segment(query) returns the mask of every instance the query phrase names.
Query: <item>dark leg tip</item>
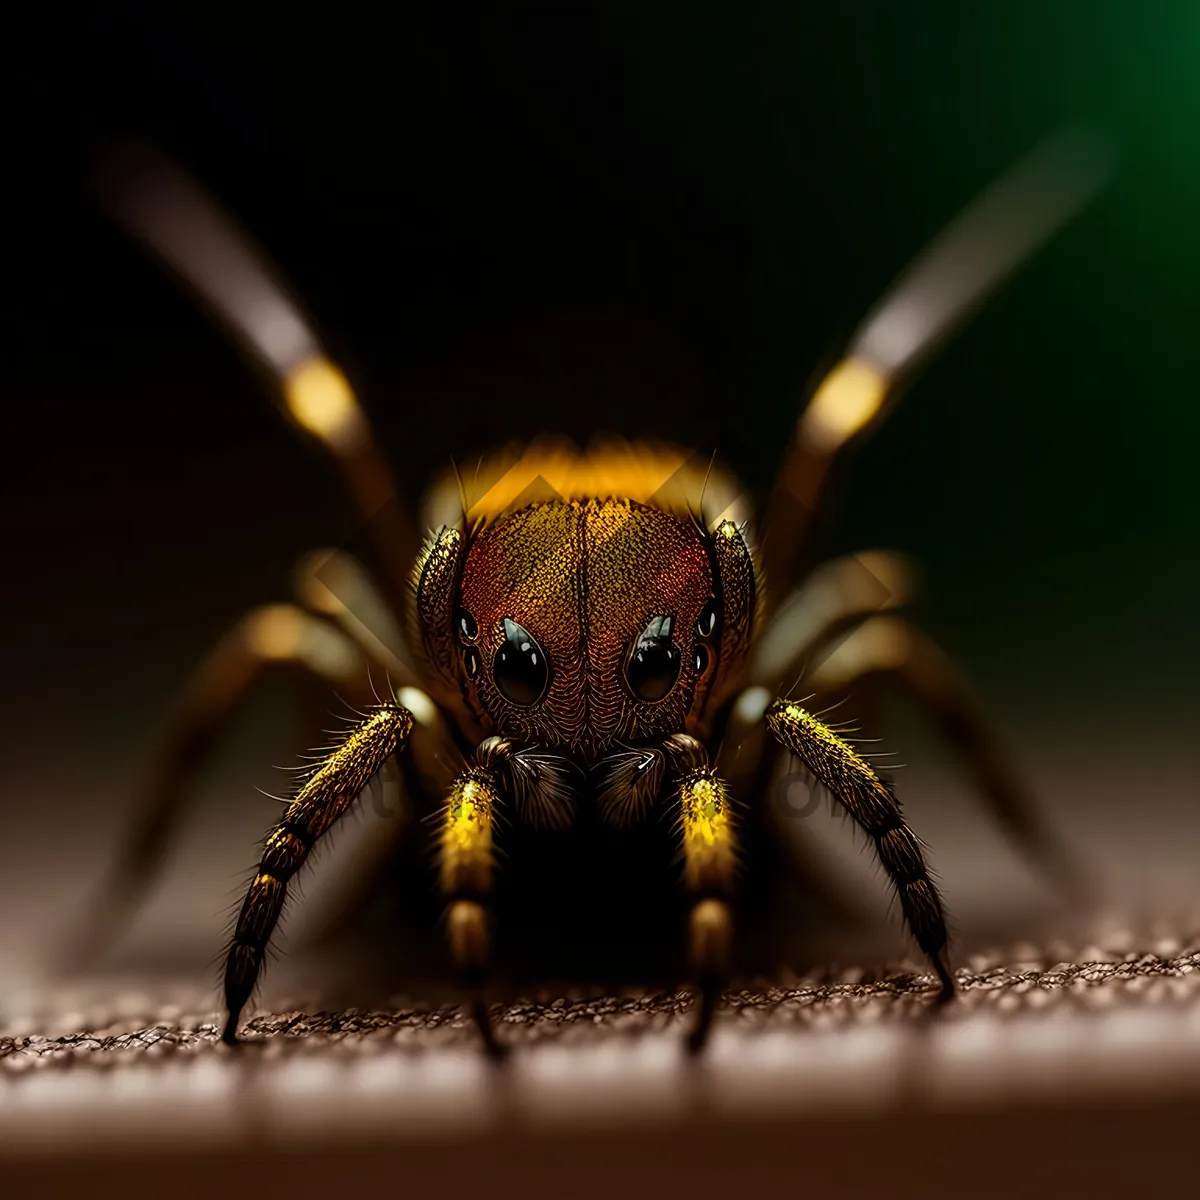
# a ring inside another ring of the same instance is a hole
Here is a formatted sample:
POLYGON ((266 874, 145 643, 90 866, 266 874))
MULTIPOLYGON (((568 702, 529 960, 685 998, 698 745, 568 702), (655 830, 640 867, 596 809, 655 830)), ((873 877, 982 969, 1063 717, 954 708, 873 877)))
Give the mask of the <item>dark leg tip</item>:
POLYGON ((934 1002, 939 1008, 951 1002, 957 997, 957 986, 952 972, 948 963, 944 948, 933 957, 933 964, 939 979, 940 987, 934 1002))
POLYGON ((510 1047, 497 1039, 493 1034, 484 1038, 483 1042, 485 1055, 490 1061, 499 1064, 507 1060, 510 1054, 510 1047))
POLYGON ((231 1046, 236 1046, 240 1045, 237 1033, 237 1015, 231 1014, 228 1018, 223 1028, 221 1035, 221 1041, 225 1044, 231 1046))
POLYGON ((701 987, 698 997, 695 1022, 685 1041, 685 1048, 688 1056, 694 1058, 700 1055, 706 1047, 710 1036, 714 1015, 720 995, 720 987, 714 983, 705 983, 701 987))
POLYGON ((503 1061, 509 1053, 509 1047, 497 1038, 495 1028, 491 1020, 487 1006, 481 999, 472 1004, 472 1017, 479 1031, 484 1049, 489 1059, 498 1062, 503 1061))

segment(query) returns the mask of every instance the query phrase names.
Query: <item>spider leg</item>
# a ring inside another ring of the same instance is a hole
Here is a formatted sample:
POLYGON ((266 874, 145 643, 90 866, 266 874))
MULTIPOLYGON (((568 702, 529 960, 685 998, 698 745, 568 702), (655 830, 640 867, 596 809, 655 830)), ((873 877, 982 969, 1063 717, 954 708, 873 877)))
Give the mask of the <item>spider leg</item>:
POLYGON ((283 908, 290 880, 304 863, 317 841, 346 811, 389 757, 404 748, 413 725, 412 715, 400 704, 377 705, 310 774, 276 826, 267 836, 260 863, 241 909, 226 960, 224 986, 227 1017, 221 1040, 236 1044, 238 1019, 259 978, 267 946, 283 908))
POLYGON ((831 914, 853 923, 862 922, 867 912, 847 887, 830 858, 798 821, 790 821, 783 827, 779 805, 766 802, 777 768, 780 749, 764 732, 762 717, 773 693, 767 688, 802 677, 817 655, 874 613, 908 601, 913 590, 909 567, 902 557, 890 551, 868 551, 839 558, 822 565, 788 596, 757 637, 747 675, 750 683, 732 705, 717 766, 735 794, 765 813, 792 879, 810 898, 831 914))
POLYGON ((764 728, 762 718, 770 695, 762 688, 745 692, 746 702, 735 711, 738 743, 736 753, 723 748, 717 763, 718 771, 727 782, 730 792, 744 801, 751 815, 761 820, 764 833, 793 886, 821 913, 847 926, 859 926, 868 920, 870 911, 850 885, 834 859, 807 830, 805 821, 787 820, 786 795, 773 791, 783 750, 764 728))
POLYGON ((408 567, 416 558, 422 540, 414 518, 400 502, 389 467, 348 379, 326 354, 314 330, 262 256, 217 204, 173 162, 145 144, 127 144, 112 151, 96 181, 98 196, 112 218, 150 249, 229 331, 267 380, 288 417, 322 446, 338 470, 355 513, 363 524, 394 612, 401 612, 407 595, 408 567))
POLYGON ((444 722, 429 698, 410 686, 397 689, 396 698, 412 712, 414 723, 406 754, 397 760, 398 774, 396 794, 383 796, 386 819, 367 822, 367 836, 356 838, 351 847, 342 846, 342 869, 322 881, 324 887, 316 899, 307 897, 305 934, 316 941, 335 937, 371 899, 391 864, 395 863, 405 839, 414 832, 413 818, 436 810, 449 785, 451 774, 445 763, 456 755, 447 737, 444 722))
MULTIPOLYGON (((910 565, 902 556, 890 551, 874 550, 848 555, 823 563, 792 591, 768 621, 755 642, 748 674, 751 684, 768 688, 806 676, 818 654, 824 653, 870 615, 910 603, 915 589, 910 565)), ((757 719, 746 724, 757 727, 757 719)))
POLYGON ((840 693, 868 677, 881 676, 896 680, 925 710, 968 767, 990 813, 1014 846, 1065 890, 1077 895, 1085 886, 1078 867, 1056 833, 1049 827, 1020 779, 982 707, 949 657, 926 635, 900 616, 888 615, 871 617, 819 664, 808 679, 809 686, 823 694, 840 693))
MULTIPOLYGON (((908 564, 892 552, 872 551, 833 560, 817 569, 780 609, 759 638, 749 676, 765 700, 764 684, 802 678, 806 689, 825 695, 842 694, 862 677, 885 674, 897 680, 930 715, 973 772, 978 789, 992 815, 1021 853, 1044 870, 1055 886, 1075 893, 1082 887, 1077 866, 1044 821, 1002 747, 988 717, 952 663, 931 641, 898 616, 878 616, 908 601, 914 591, 908 564)), ((739 733, 753 739, 755 712, 740 718, 739 733)))
POLYGON ((485 906, 491 895, 494 869, 493 826, 501 795, 501 783, 497 771, 485 764, 490 757, 480 751, 481 765, 466 769, 453 780, 442 812, 438 851, 439 883, 446 900, 446 925, 451 954, 463 982, 472 994, 471 1011, 487 1052, 496 1058, 504 1053, 504 1046, 497 1039, 483 995, 483 986, 490 959, 491 943, 489 914, 485 906))
POLYGON ((1098 193, 1110 171, 1108 148, 1081 133, 1065 133, 1040 146, 963 211, 912 263, 854 333, 842 358, 820 379, 800 417, 778 473, 766 511, 762 549, 766 612, 777 612, 789 582, 806 569, 827 497, 832 469, 846 446, 874 424, 932 353, 1012 273, 1098 193))
POLYGON ((85 928, 62 955, 70 967, 99 952, 120 922, 120 918, 146 893, 173 833, 182 818, 188 796, 187 785, 227 727, 238 705, 266 672, 289 664, 326 683, 362 690, 366 685, 365 661, 355 646, 332 625, 291 605, 273 605, 251 611, 216 645, 187 686, 159 746, 140 811, 127 833, 95 902, 90 906, 85 928))
POLYGON ((393 686, 416 685, 418 680, 409 664, 413 661, 400 628, 387 601, 362 563, 347 552, 327 548, 308 554, 297 566, 294 573, 295 594, 306 608, 331 620, 359 647, 372 663, 382 667, 393 686))
POLYGON ((848 743, 798 704, 777 699, 765 712, 766 725, 777 740, 800 759, 808 770, 826 787, 872 840, 878 858, 897 890, 904 916, 917 942, 931 962, 940 982, 939 1001, 951 999, 956 988, 945 958, 948 937, 940 895, 925 865, 919 842, 903 819, 899 804, 889 787, 848 743))
POLYGON ((696 1017, 686 1043, 691 1054, 701 1051, 708 1039, 716 1007, 729 974, 733 932, 731 902, 737 867, 737 841, 733 806, 727 786, 710 764, 701 743, 681 734, 669 740, 668 752, 675 767, 679 833, 682 849, 685 887, 692 899, 688 931, 689 958, 697 990, 696 1017))

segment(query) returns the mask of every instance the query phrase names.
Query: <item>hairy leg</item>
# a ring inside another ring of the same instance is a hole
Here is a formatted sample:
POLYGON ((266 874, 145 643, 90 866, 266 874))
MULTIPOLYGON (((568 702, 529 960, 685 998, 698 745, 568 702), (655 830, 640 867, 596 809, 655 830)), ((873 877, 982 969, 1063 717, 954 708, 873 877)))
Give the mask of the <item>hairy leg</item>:
POLYGON ((765 688, 746 689, 734 705, 726 737, 716 764, 732 795, 739 797, 752 813, 760 813, 765 835, 770 838, 794 887, 823 913, 854 927, 868 921, 870 909, 862 901, 834 859, 808 830, 804 821, 789 820, 788 796, 773 790, 779 785, 778 770, 784 751, 764 727, 763 716, 772 696, 765 688))
POLYGON ((940 897, 926 866, 918 840, 903 819, 898 801, 889 787, 847 741, 798 704, 777 699, 766 711, 766 722, 773 735, 823 784, 871 839, 878 859, 896 888, 904 916, 915 939, 932 964, 941 984, 939 999, 948 1000, 954 994, 954 981, 946 963, 947 931, 940 897))
POLYGON ((491 896, 493 880, 493 826, 501 798, 501 783, 497 772, 482 764, 460 773, 452 782, 442 813, 438 849, 439 883, 446 900, 446 926, 451 954, 462 981, 471 994, 471 1011, 488 1053, 496 1057, 503 1052, 492 1025, 483 993, 491 952, 490 917, 486 906, 491 896))
POLYGON ((682 850, 684 885, 692 900, 688 931, 689 958, 697 989, 696 1017, 688 1038, 688 1049, 695 1054, 707 1043, 716 1006, 729 975, 733 936, 732 901, 737 867, 737 842, 733 805, 725 783, 710 764, 702 744, 685 735, 677 735, 668 741, 667 751, 675 772, 678 803, 678 828, 682 850))
POLYGON ((265 952, 283 908, 289 884, 318 841, 347 810, 388 758, 404 748, 414 723, 410 714, 400 704, 383 704, 374 708, 311 772, 273 830, 267 836, 261 860, 242 907, 227 955, 224 986, 227 1016, 221 1039, 230 1044, 236 1043, 238 1019, 260 976, 265 952))

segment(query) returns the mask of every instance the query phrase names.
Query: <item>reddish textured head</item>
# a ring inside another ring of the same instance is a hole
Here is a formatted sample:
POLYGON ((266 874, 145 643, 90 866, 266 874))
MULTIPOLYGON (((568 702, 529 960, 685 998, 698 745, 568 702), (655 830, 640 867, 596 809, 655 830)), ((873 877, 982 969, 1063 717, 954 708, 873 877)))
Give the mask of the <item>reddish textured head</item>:
POLYGON ((594 500, 584 503, 542 504, 511 515, 485 531, 468 549, 460 592, 461 622, 477 634, 467 654, 478 698, 499 731, 541 743, 598 744, 683 730, 697 686, 716 661, 696 632, 707 604, 710 620, 715 604, 712 570, 700 531, 668 513, 628 501, 594 500))
POLYGON ((453 685, 482 728, 534 744, 566 746, 590 760, 615 742, 635 742, 702 730, 714 699, 740 667, 750 633, 754 581, 748 550, 732 521, 709 533, 690 518, 638 500, 589 498, 538 502, 502 516, 469 538, 457 530, 445 530, 431 548, 418 581, 417 616, 428 657, 443 680, 453 685))

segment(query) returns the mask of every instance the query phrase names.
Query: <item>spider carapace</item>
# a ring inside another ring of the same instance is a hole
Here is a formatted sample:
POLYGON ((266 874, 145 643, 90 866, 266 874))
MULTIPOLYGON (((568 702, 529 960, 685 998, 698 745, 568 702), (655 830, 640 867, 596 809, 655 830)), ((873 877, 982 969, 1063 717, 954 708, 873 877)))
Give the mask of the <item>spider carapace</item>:
POLYGON ((716 460, 661 445, 600 442, 585 450, 546 439, 483 461, 468 482, 456 474, 433 489, 422 522, 406 515, 357 396, 271 272, 223 214, 178 169, 144 148, 118 155, 103 185, 109 210, 168 263, 223 321, 273 383, 286 414, 332 456, 372 543, 374 576, 344 553, 326 554, 300 571, 298 603, 254 611, 220 645, 190 687, 165 741, 143 815, 116 866, 110 897, 145 887, 200 758, 263 668, 291 662, 345 694, 367 695, 372 667, 395 685, 306 770, 265 846, 234 931, 225 969, 226 1040, 233 1043, 292 881, 314 847, 389 760, 454 756, 434 808, 436 867, 451 955, 473 996, 473 1012, 487 1047, 499 1049, 484 999, 495 936, 493 905, 510 835, 547 826, 624 831, 657 815, 673 839, 686 915, 677 932, 699 994, 688 1044, 702 1046, 733 959, 740 841, 761 812, 779 755, 792 754, 862 829, 898 894, 902 916, 933 968, 938 998, 954 992, 941 899, 891 788, 842 728, 779 689, 807 666, 804 691, 833 697, 873 674, 896 679, 961 751, 993 813, 1023 851, 1062 872, 1064 862, 953 665, 897 611, 910 594, 902 560, 880 551, 820 563, 811 551, 832 465, 842 448, 875 423, 929 352, 999 281, 1092 195, 1105 175, 1104 155, 1086 139, 1067 137, 1041 150, 966 211, 880 303, 809 396, 760 519, 761 553, 743 489, 716 460))

